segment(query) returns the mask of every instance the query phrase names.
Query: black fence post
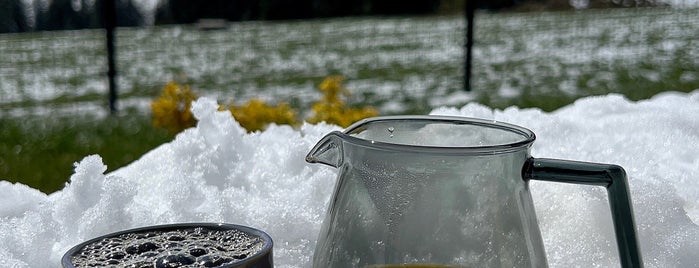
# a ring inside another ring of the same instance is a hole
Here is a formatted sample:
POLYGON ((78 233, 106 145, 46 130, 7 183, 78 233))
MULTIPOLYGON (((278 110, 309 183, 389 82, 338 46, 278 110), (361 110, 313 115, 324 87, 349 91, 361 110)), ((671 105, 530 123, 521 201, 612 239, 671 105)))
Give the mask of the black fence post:
POLYGON ((111 114, 115 114, 117 110, 117 88, 116 75, 117 73, 115 59, 115 41, 114 32, 116 25, 116 15, 115 0, 103 0, 102 11, 102 16, 104 20, 104 25, 106 32, 107 58, 108 58, 108 69, 107 73, 109 81, 109 106, 111 114))
POLYGON ((465 5, 466 21, 466 36, 465 49, 466 55, 465 60, 464 87, 465 91, 471 91, 472 58, 473 34, 473 26, 475 13, 476 3, 478 1, 466 1, 465 5))

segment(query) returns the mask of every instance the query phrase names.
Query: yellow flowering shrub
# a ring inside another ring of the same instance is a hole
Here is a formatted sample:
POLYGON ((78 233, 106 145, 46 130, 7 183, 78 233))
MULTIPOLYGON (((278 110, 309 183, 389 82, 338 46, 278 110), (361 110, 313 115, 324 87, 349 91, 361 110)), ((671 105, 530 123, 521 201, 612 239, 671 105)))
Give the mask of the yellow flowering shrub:
POLYGON ((284 124, 292 125, 292 126, 297 124, 296 111, 284 102, 276 106, 270 106, 260 100, 254 99, 241 106, 233 106, 229 107, 229 110, 236 120, 249 132, 263 130, 269 123, 275 123, 279 125, 284 124))
POLYGON ((306 120, 312 124, 324 122, 338 125, 342 127, 346 127, 359 120, 378 115, 378 111, 371 107, 351 108, 346 106, 341 96, 349 97, 349 91, 343 87, 344 78, 341 76, 329 76, 317 88, 324 93, 321 100, 312 104, 313 115, 306 120))
POLYGON ((193 94, 188 86, 182 86, 174 82, 169 82, 163 89, 160 96, 150 104, 153 117, 153 125, 157 127, 164 128, 174 134, 195 125, 196 121, 191 112, 191 104, 197 97, 193 94))
MULTIPOLYGON (((329 76, 317 87, 323 93, 323 97, 318 101, 312 104, 312 116, 306 120, 311 123, 325 122, 345 127, 361 119, 378 115, 378 111, 371 107, 351 108, 346 106, 343 97, 349 97, 349 90, 343 87, 344 78, 340 76, 329 76)), ((153 126, 167 129, 173 133, 177 133, 187 128, 194 126, 196 122, 191 112, 191 102, 197 98, 191 91, 189 86, 182 86, 174 82, 170 82, 164 87, 160 96, 150 104, 153 115, 153 126)), ((279 124, 298 125, 297 112, 284 102, 272 107, 261 100, 254 99, 240 106, 231 105, 228 107, 220 106, 218 110, 228 110, 240 124, 249 132, 263 130, 268 124, 273 123, 279 124)))

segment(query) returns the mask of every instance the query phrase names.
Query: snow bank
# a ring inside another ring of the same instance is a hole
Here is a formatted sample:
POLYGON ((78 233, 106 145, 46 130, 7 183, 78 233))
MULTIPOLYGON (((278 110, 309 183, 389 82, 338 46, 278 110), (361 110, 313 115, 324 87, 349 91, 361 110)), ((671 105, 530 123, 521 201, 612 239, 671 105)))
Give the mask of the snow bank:
MULTIPOLYGON (((75 172, 63 190, 47 196, 27 186, 0 181, 0 267, 60 267, 59 259, 70 247, 90 238, 119 230, 149 225, 182 222, 224 222, 251 226, 265 231, 273 237, 276 267, 309 267, 316 238, 335 181, 335 171, 323 165, 309 165, 304 162, 305 153, 325 134, 340 128, 329 125, 304 125, 298 130, 283 126, 273 126, 261 133, 247 134, 227 112, 217 112, 214 101, 203 98, 194 105, 195 116, 200 120, 197 127, 186 130, 171 142, 154 149, 135 162, 114 172, 105 174, 106 168, 99 156, 88 156, 75 165, 75 172)), ((689 94, 663 93, 645 101, 631 102, 618 95, 585 98, 550 114, 539 110, 511 108, 497 111, 478 104, 470 104, 460 108, 441 108, 434 110, 434 114, 457 115, 492 119, 517 124, 532 129, 538 137, 532 150, 532 156, 619 164, 627 170, 643 254, 646 267, 699 267, 699 162, 699 90, 689 94)), ((619 266, 605 190, 599 187, 532 182, 531 187, 549 262, 551 267, 602 267, 619 266)))

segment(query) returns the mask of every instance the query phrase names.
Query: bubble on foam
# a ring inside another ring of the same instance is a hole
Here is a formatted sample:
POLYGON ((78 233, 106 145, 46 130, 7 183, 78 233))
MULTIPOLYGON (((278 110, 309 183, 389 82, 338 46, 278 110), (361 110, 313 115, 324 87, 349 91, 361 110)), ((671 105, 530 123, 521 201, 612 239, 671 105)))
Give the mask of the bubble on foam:
POLYGON ((260 237, 236 229, 228 230, 215 230, 199 227, 162 231, 154 230, 148 231, 132 232, 100 239, 84 246, 70 258, 75 267, 102 267, 107 266, 130 267, 154 267, 158 268, 173 267, 214 267, 238 263, 260 252, 265 245, 265 241, 260 237))

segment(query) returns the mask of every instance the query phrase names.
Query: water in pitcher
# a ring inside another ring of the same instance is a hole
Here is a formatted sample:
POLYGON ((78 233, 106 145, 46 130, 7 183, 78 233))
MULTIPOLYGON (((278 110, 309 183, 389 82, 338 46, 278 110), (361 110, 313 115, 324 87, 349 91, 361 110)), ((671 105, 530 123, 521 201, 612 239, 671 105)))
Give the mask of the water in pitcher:
POLYGON ((436 156, 430 163, 417 163, 412 155, 388 156, 381 152, 372 152, 367 161, 343 167, 356 170, 343 172, 338 181, 337 191, 330 207, 342 209, 328 214, 322 232, 328 235, 327 239, 319 242, 329 244, 317 246, 333 248, 328 255, 318 255, 318 263, 328 264, 321 258, 330 258, 334 268, 340 262, 356 263, 346 267, 357 267, 369 263, 406 263, 487 264, 495 266, 516 266, 531 263, 526 235, 531 232, 527 219, 516 213, 504 213, 504 211, 521 211, 507 207, 525 207, 529 210, 534 210, 524 200, 530 198, 522 183, 519 190, 510 184, 501 183, 507 176, 499 175, 510 167, 491 161, 456 161, 436 156), (464 169, 479 170, 467 178, 454 173, 464 169), (349 253, 360 258, 345 258, 349 253), (395 167, 403 164, 408 167, 400 168, 395 167), (392 159, 378 162, 375 159, 392 159))

